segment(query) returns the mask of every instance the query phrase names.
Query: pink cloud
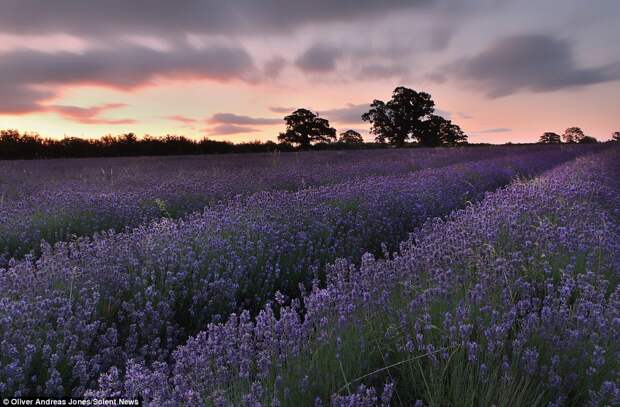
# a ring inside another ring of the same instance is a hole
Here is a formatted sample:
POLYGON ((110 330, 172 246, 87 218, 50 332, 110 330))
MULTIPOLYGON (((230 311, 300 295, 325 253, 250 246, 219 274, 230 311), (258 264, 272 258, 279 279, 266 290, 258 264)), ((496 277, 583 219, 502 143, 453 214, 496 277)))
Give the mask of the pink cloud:
POLYGON ((124 107, 127 105, 120 103, 110 103, 107 104, 85 108, 76 106, 56 105, 46 106, 45 110, 59 114, 64 119, 83 124, 109 124, 113 125, 120 124, 131 124, 136 123, 136 120, 127 118, 121 119, 107 119, 99 116, 106 111, 124 107))
POLYGON ((165 119, 182 123, 186 125, 190 125, 196 123, 197 121, 196 119, 190 118, 180 115, 172 115, 170 116, 166 116, 165 119))
POLYGON ((223 124, 204 129, 208 135, 214 136, 225 135, 242 134, 258 132, 260 130, 255 128, 247 126, 241 126, 233 124, 223 124))

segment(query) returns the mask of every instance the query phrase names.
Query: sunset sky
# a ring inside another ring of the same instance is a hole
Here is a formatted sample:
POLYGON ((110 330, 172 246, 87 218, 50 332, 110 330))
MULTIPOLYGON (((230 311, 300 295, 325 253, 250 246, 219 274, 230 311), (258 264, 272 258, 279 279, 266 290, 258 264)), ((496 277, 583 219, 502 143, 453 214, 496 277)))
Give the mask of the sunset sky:
POLYGON ((66 136, 95 137, 132 131, 140 135, 174 134, 236 142, 273 139, 284 129, 282 117, 300 106, 316 111, 341 132, 350 128, 360 131, 369 140, 368 125, 359 118, 373 99, 388 100, 394 87, 401 85, 431 93, 440 113, 460 125, 474 142, 536 141, 543 131, 562 132, 566 127, 577 126, 602 141, 610 138, 612 131, 620 130, 620 1, 456 1, 438 0, 331 1, 241 0, 237 1, 195 0, 118 0, 96 1, 70 0, 0 0, 0 127, 39 132, 42 136, 66 136))

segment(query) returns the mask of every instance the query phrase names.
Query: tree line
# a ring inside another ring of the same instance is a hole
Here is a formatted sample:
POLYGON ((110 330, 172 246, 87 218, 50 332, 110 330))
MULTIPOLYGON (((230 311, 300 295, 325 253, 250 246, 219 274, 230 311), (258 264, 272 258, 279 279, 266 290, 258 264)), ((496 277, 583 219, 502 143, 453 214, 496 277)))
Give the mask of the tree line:
MULTIPOLYGON (((183 136, 168 135, 160 138, 148 136, 139 139, 134 133, 91 139, 68 137, 61 139, 43 138, 35 133, 21 133, 16 130, 0 130, 0 159, 14 159, 156 155, 174 155, 261 152, 336 149, 358 149, 394 147, 429 147, 467 145, 467 136, 457 124, 435 113, 435 104, 429 93, 416 91, 402 86, 394 89, 389 101, 375 100, 369 105, 369 111, 361 115, 360 120, 370 123, 370 134, 374 136, 374 142, 365 142, 360 133, 352 129, 344 131, 338 136, 335 128, 331 127, 329 121, 308 109, 301 108, 284 117, 285 131, 279 134, 277 143, 272 141, 261 142, 257 141, 234 144, 226 141, 217 141, 206 138, 196 141, 183 136)), ((548 144, 561 143, 586 143, 597 142, 593 137, 586 136, 579 127, 570 127, 562 136, 548 131, 542 135, 539 142, 548 144)), ((620 131, 612 134, 612 140, 620 142, 620 131)))
POLYGON ((86 139, 74 137, 66 137, 59 140, 41 137, 35 133, 21 133, 16 130, 0 130, 0 159, 13 159, 107 156, 164 155, 290 151, 302 150, 380 148, 392 145, 399 147, 410 146, 449 146, 466 143, 467 137, 459 126, 444 118, 434 114, 434 102, 429 94, 398 86, 389 101, 374 100, 370 105, 370 110, 359 118, 371 124, 370 133, 375 136, 374 142, 364 142, 362 135, 357 130, 349 129, 337 136, 336 128, 331 127, 329 121, 308 109, 300 108, 283 118, 287 130, 278 136, 278 142, 252 142, 235 144, 224 141, 216 141, 205 138, 195 141, 183 136, 168 135, 161 138, 150 137, 138 138, 133 132, 117 136, 107 136, 97 139, 86 139))
MULTIPOLYGON (((57 158, 101 157, 134 156, 194 155, 207 154, 292 152, 301 149, 289 143, 268 141, 264 142, 254 141, 235 144, 227 141, 218 141, 205 138, 198 140, 193 140, 183 136, 168 135, 160 138, 148 136, 140 138, 135 133, 128 133, 116 136, 105 136, 101 138, 89 139, 74 137, 66 137, 62 139, 44 138, 35 133, 21 133, 17 130, 0 130, 0 160, 22 159, 57 158)), ((331 143, 316 143, 308 148, 314 150, 339 150, 387 148, 388 144, 361 142, 363 143, 351 143, 343 141, 331 143)))
MULTIPOLYGON (((596 138, 586 135, 580 127, 568 127, 561 136, 554 132, 544 132, 539 139, 539 143, 544 144, 559 144, 563 142, 571 144, 577 143, 588 144, 597 143, 598 141, 596 138)), ((617 142, 620 141, 620 132, 617 131, 612 134, 611 141, 617 142)))
MULTIPOLYGON (((397 87, 393 92, 392 97, 389 101, 375 100, 370 104, 370 110, 361 115, 361 119, 371 124, 370 133, 375 136, 375 142, 382 144, 387 143, 400 147, 410 142, 424 147, 450 146, 467 143, 467 136, 458 125, 449 120, 434 114, 435 104, 430 94, 413 90, 405 87, 397 87)), ((315 143, 327 143, 336 141, 336 130, 330 126, 329 121, 307 109, 298 109, 284 118, 286 125, 286 131, 277 136, 280 141, 306 148, 315 143)), ((353 144, 363 142, 362 136, 354 130, 348 130, 340 135, 338 142, 353 144)))

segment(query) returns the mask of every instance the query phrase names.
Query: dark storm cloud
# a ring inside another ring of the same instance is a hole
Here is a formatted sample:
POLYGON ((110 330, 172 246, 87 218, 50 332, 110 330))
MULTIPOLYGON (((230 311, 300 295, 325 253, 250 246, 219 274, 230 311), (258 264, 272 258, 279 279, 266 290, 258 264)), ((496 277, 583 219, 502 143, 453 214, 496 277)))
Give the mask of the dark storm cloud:
POLYGON ((227 47, 214 47, 198 50, 188 47, 177 47, 170 51, 158 51, 142 47, 124 45, 111 49, 92 49, 80 54, 68 52, 47 53, 28 50, 18 50, 0 54, 0 93, 3 97, 0 101, 0 113, 26 112, 41 110, 41 102, 54 96, 53 90, 38 91, 34 86, 93 85, 122 89, 130 89, 149 84, 155 77, 178 78, 201 78, 223 81, 238 79, 251 80, 254 64, 249 54, 241 48, 227 47))
POLYGON ((478 55, 458 61, 446 69, 448 73, 482 87, 488 96, 494 98, 509 95, 524 90, 536 92, 552 91, 572 87, 582 86, 620 79, 620 67, 618 63, 591 68, 581 68, 576 65, 573 57, 571 45, 568 41, 545 35, 519 35, 498 40, 478 55))
POLYGON ((309 48, 300 55, 295 62, 300 69, 306 72, 327 72, 335 70, 337 61, 343 54, 341 50, 332 46, 317 44, 309 48))
POLYGON ((258 118, 230 113, 217 113, 207 120, 208 123, 213 124, 221 124, 244 125, 265 125, 280 124, 283 120, 280 118, 258 118))
POLYGON ((73 0, 3 0, 0 15, 0 30, 5 32, 39 34, 62 32, 87 37, 105 34, 130 33, 153 35, 170 34, 184 34, 188 32, 196 32, 226 34, 289 31, 308 24, 352 20, 357 18, 382 16, 390 12, 423 6, 432 2, 428 0, 369 0, 347 1, 319 0, 311 1, 265 0, 261 1, 251 0, 228 1, 210 0, 117 0, 95 1, 73 0))

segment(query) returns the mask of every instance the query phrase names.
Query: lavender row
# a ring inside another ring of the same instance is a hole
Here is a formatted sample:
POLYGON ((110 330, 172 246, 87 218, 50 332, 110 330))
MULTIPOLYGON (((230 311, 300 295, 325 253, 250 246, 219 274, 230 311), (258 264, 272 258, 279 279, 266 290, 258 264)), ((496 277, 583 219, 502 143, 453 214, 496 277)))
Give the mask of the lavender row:
POLYGON ((381 242, 393 246, 428 217, 440 216, 481 197, 487 191, 508 183, 517 175, 529 176, 570 158, 573 153, 554 150, 420 171, 400 176, 372 177, 352 182, 294 192, 264 192, 208 208, 201 213, 179 221, 165 219, 125 233, 107 233, 45 247, 40 259, 15 262, 8 269, 0 271, 0 392, 22 394, 81 394, 103 372, 112 366, 123 366, 126 359, 133 358, 148 361, 165 361, 176 347, 208 324, 240 308, 259 309, 278 290, 291 297, 299 295, 299 284, 307 284, 324 273, 324 266, 340 257, 355 259, 366 251, 381 252, 381 242))
MULTIPOLYGON (((309 154, 274 156, 263 155, 235 156, 238 160, 222 161, 209 157, 209 161, 193 159, 169 159, 164 163, 141 157, 136 165, 125 159, 91 160, 51 160, 55 165, 44 162, 21 162, 1 175, 10 181, 4 185, 0 182, 0 190, 8 185, 21 185, 26 192, 33 182, 44 189, 26 194, 26 199, 6 200, 4 194, 0 203, 0 252, 5 249, 4 260, 0 254, 0 266, 5 265, 12 255, 25 253, 38 247, 41 241, 52 243, 82 236, 88 236, 97 231, 112 229, 120 230, 147 222, 151 219, 163 217, 175 218, 207 205, 254 191, 277 189, 294 190, 314 185, 329 185, 341 180, 352 180, 375 174, 399 174, 426 168, 435 168, 455 163, 502 156, 525 151, 538 151, 540 147, 534 146, 509 150, 500 148, 462 150, 452 149, 379 151, 376 158, 365 152, 341 153, 328 157, 309 154), (50 186, 46 187, 37 183, 40 178, 50 186), (150 166, 156 167, 149 173, 150 166)), ((580 154, 586 151, 573 149, 572 154, 580 154)))
POLYGON ((354 152, 332 152, 288 154, 267 154, 189 157, 59 160, 0 162, 0 266, 13 256, 20 257, 33 250, 39 255, 39 245, 42 240, 52 243, 109 229, 120 231, 160 217, 179 217, 219 201, 243 194, 265 190, 296 190, 311 186, 332 184, 371 175, 392 175, 427 168, 515 153, 526 148, 497 148, 389 150, 354 152))
POLYGON ((280 294, 253 319, 247 311, 230 317, 225 323, 211 324, 174 353, 174 364, 156 363, 147 367, 139 358, 129 362, 124 378, 115 366, 100 379, 99 395, 141 394, 151 406, 301 405, 368 406, 379 405, 553 405, 617 405, 620 401, 620 283, 620 150, 577 159, 529 182, 518 182, 443 220, 432 219, 414 233, 392 260, 376 260, 368 253, 359 267, 341 259, 331 268, 327 287, 315 286, 311 292, 286 306, 280 294))

